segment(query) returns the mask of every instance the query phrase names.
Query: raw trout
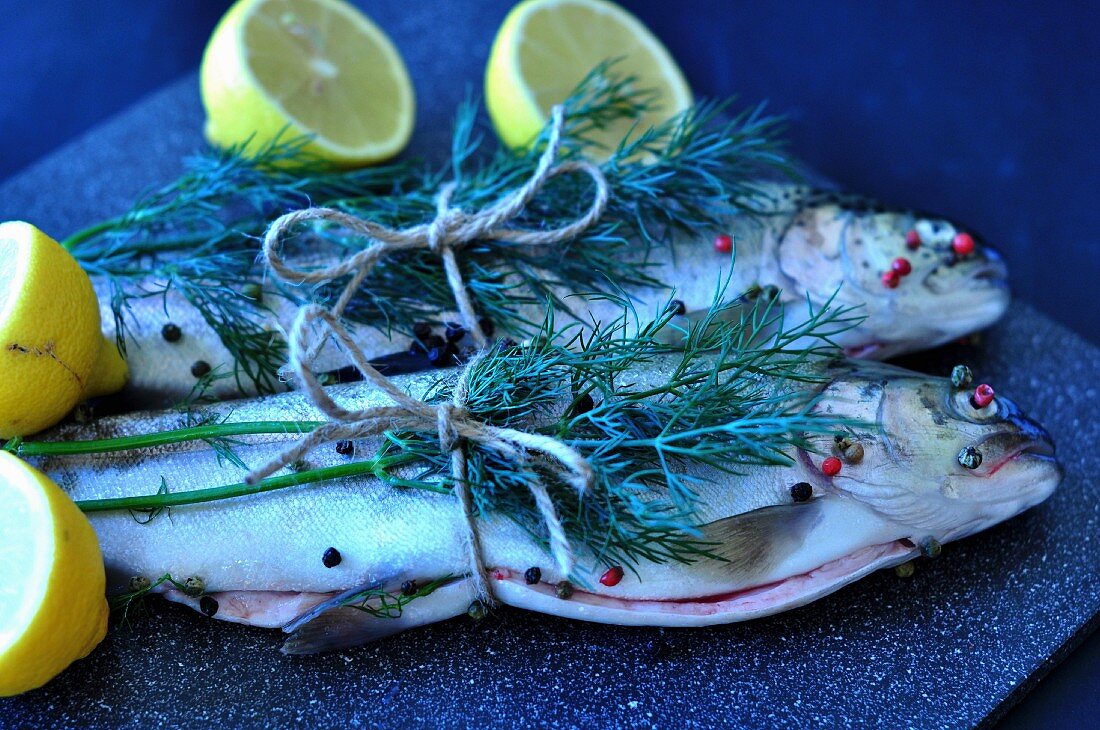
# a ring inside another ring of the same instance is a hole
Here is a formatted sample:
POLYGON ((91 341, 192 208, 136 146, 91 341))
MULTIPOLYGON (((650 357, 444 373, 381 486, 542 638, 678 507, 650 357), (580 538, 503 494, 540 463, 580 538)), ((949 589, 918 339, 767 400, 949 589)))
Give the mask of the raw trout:
MULTIPOLYGON (((879 426, 852 434, 864 452, 831 478, 822 472, 822 455, 792 448, 790 465, 746 467, 739 476, 700 470, 698 525, 720 558, 686 564, 638 562, 613 586, 595 580, 606 566, 581 551, 572 596, 561 597, 556 585, 565 579, 538 541, 512 520, 488 513, 480 518, 480 534, 494 596, 509 605, 584 620, 631 625, 702 626, 767 616, 812 601, 878 569, 910 560, 924 547, 960 539, 1008 519, 1047 498, 1063 478, 1049 435, 1003 395, 981 409, 948 381, 881 364, 840 361, 824 367, 817 409, 879 426), (970 446, 983 455, 977 468, 964 468, 959 455, 970 446), (802 481, 810 488, 796 498, 791 486, 802 481), (542 573, 531 584, 524 576, 534 566, 542 573)), ((200 601, 162 583, 168 598, 186 603, 224 620, 291 630, 285 651, 303 653, 349 646, 466 612, 472 600, 459 506, 453 495, 388 486, 370 476, 296 487, 219 502, 178 507, 144 525, 125 512, 90 513, 108 568, 110 588, 123 592, 131 576, 200 576, 208 594, 200 601), (450 577, 443 587, 408 603, 396 618, 381 618, 340 605, 348 594, 372 585, 398 592, 405 580, 428 581, 450 577), (342 556, 337 565, 325 557, 332 547, 342 556)), ((162 482, 173 492, 239 481, 244 472, 214 455, 203 443, 186 443, 144 451, 32 460, 78 500, 153 493, 162 482)), ((148 433, 182 426, 180 414, 149 413, 101 419, 91 426, 65 425, 54 437, 68 440, 148 433)), ((319 414, 300 393, 235 403, 228 420, 315 419, 319 414)), ((251 465, 263 462, 286 445, 286 436, 248 437, 238 453, 251 465)), ((339 401, 356 409, 387 403, 382 395, 360 383, 329 388, 339 401)), ((412 396, 420 398, 440 375, 427 373, 394 378, 412 396)), ((329 446, 310 455, 312 467, 343 463, 348 459, 329 446)), ((667 375, 656 370, 636 374, 640 388, 667 375)), ((816 451, 829 452, 831 435, 809 437, 816 451)), ((373 454, 379 441, 367 438, 355 444, 359 454, 373 454)))
MULTIPOLYGON (((910 211, 889 209, 865 198, 792 186, 767 186, 763 204, 770 212, 760 223, 731 217, 727 230, 689 238, 681 235, 670 248, 651 251, 652 275, 668 288, 627 291, 645 321, 674 296, 684 325, 710 308, 721 286, 731 296, 779 296, 786 307, 786 328, 797 326, 836 294, 835 305, 857 306, 865 321, 835 338, 850 356, 880 359, 933 347, 989 326, 1003 314, 1009 301, 1005 266, 996 251, 980 241, 973 253, 961 258, 952 251, 952 239, 963 229, 948 221, 910 211), (897 258, 906 258, 911 269, 894 289, 884 285, 882 278, 897 258), (716 251, 714 238, 718 232, 731 235, 736 256, 716 251)), ((203 368, 197 362, 232 373, 233 359, 195 309, 180 296, 170 291, 163 302, 160 297, 134 300, 128 317, 132 336, 126 351, 132 375, 131 402, 147 407, 168 406, 189 394, 203 368), (169 339, 161 334, 169 321, 179 327, 169 339)), ((405 334, 361 326, 355 336, 369 357, 399 363, 399 371, 427 367, 428 353, 405 334)), ((621 314, 621 305, 598 298, 581 298, 577 292, 556 292, 580 322, 605 321, 621 314)), ((294 304, 270 294, 264 304, 272 308, 269 325, 273 338, 286 331, 297 310, 294 304)), ((248 379, 227 378, 216 382, 211 395, 234 397, 250 392, 248 379)), ((320 368, 342 364, 344 358, 331 347, 317 361, 320 368)), ((105 324, 113 322, 107 286, 99 286, 105 324)), ((530 322, 541 322, 543 311, 528 305, 519 313, 530 322)), ((439 321, 457 320, 455 313, 440 313, 439 321)))

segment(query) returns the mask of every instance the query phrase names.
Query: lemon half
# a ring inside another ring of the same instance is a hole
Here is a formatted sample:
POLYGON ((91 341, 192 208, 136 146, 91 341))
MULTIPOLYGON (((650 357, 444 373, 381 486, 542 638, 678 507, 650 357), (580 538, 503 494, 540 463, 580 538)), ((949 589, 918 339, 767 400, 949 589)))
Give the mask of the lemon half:
MULTIPOLYGON (((636 77, 636 87, 656 92, 654 111, 638 120, 640 129, 651 127, 690 107, 693 101, 690 88, 668 50, 635 16, 608 0, 525 0, 511 10, 497 33, 486 70, 485 85, 486 103, 496 131, 504 143, 516 149, 530 144, 546 122, 553 106, 564 101, 589 72, 604 61, 622 58, 612 69, 617 74, 636 77)), ((596 141, 612 150, 628 132, 634 120, 624 120, 603 130, 596 141)))
POLYGON ((206 46, 200 70, 201 92, 207 115, 206 136, 217 147, 248 145, 247 150, 255 150, 277 138, 316 135, 308 151, 341 165, 358 165, 388 159, 404 149, 412 132, 415 114, 414 93, 404 62, 389 37, 362 13, 342 0, 238 0, 220 21, 206 46))
POLYGON ((0 696, 9 696, 40 687, 78 659, 85 657, 105 636, 109 609, 105 596, 105 572, 94 528, 71 500, 52 480, 8 452, 0 452, 0 563, 0 696))
POLYGON ((98 300, 88 276, 68 251, 33 225, 25 222, 12 221, 0 223, 0 438, 27 435, 46 428, 61 420, 75 405, 86 398, 116 391, 124 385, 129 373, 115 343, 102 335, 98 300))

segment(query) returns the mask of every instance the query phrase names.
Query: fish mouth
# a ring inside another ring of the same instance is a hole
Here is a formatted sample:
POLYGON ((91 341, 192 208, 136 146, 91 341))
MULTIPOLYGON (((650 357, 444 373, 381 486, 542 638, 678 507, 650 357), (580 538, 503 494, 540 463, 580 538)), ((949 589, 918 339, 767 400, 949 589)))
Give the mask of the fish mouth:
POLYGON ((1055 448, 1053 442, 1038 440, 1024 442, 1017 448, 1006 452, 999 459, 993 463, 986 476, 991 477, 1008 464, 1020 460, 1032 460, 1047 461, 1055 463, 1055 448))
POLYGON ((495 592, 504 602, 517 607, 601 623, 656 626, 696 626, 743 621, 770 615, 811 602, 879 569, 895 565, 914 557, 918 552, 910 541, 896 540, 891 542, 871 545, 825 563, 810 571, 768 583, 727 592, 676 599, 641 599, 623 598, 576 589, 566 601, 556 596, 555 586, 545 583, 526 585, 521 575, 495 576, 495 592))

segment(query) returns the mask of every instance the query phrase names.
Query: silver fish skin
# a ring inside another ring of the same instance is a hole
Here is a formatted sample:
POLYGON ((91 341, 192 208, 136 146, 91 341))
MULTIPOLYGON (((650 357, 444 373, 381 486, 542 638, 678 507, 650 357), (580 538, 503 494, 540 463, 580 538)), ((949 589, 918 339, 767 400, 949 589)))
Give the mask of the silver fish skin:
MULTIPOLYGON (((557 597, 554 586, 564 579, 539 543, 511 520, 490 514, 481 517, 479 530, 495 598, 513 606, 589 621, 637 625, 698 626, 746 620, 805 604, 873 571, 911 559, 923 545, 960 539, 1010 518, 1047 498, 1063 478, 1049 435, 1000 393, 989 407, 977 410, 950 382, 881 364, 849 361, 829 366, 817 408, 881 426, 851 435, 865 449, 863 458, 829 479, 820 471, 821 454, 793 450, 791 466, 753 467, 736 476, 699 469, 700 529, 724 560, 701 560, 687 565, 640 562, 612 587, 595 580, 606 567, 584 552, 572 578, 578 587, 568 600, 557 597), (976 446, 984 457, 979 469, 964 469, 957 456, 965 446, 976 446), (812 484, 812 500, 794 503, 790 487, 798 481, 812 484), (531 565, 541 568, 541 581, 528 586, 523 575, 531 565)), ((173 508, 170 514, 141 525, 125 512, 90 513, 107 564, 110 589, 123 591, 130 576, 200 576, 219 607, 216 618, 263 626, 290 626, 294 632, 285 650, 298 654, 348 646, 465 612, 474 596, 466 580, 465 535, 457 501, 451 495, 388 486, 367 477, 342 479, 219 502, 173 508), (339 593, 375 584, 396 590, 405 579, 430 580, 461 576, 431 595, 412 601, 398 622, 331 605, 339 593), (341 552, 340 565, 326 568, 321 558, 330 546, 341 552)), ((243 471, 218 461, 205 445, 190 443, 141 452, 39 459, 36 463, 78 500, 156 492, 162 480, 172 492, 240 481, 243 471)), ((58 439, 101 438, 179 427, 180 414, 146 413, 102 419, 89 426, 67 425, 53 434, 58 439)), ((315 418, 319 415, 300 393, 237 402, 224 416, 233 421, 315 418)), ((329 388, 338 401, 354 409, 383 404, 383 397, 360 383, 329 388)), ((248 437, 240 452, 248 463, 258 464, 286 445, 286 437, 248 437)), ((439 375, 419 374, 397 379, 415 397, 425 392, 439 375)), ((324 447, 309 457, 311 467, 340 463, 348 458, 324 447)), ((369 438, 355 444, 358 454, 372 454, 378 442, 369 438)), ((659 368, 638 376, 640 387, 665 376, 659 368)), ((827 454, 833 438, 813 436, 814 447, 827 454)), ((197 600, 170 589, 167 597, 198 607, 197 600)))
MULTIPOLYGON (((857 307, 866 320, 835 338, 854 357, 882 359, 935 346, 989 326, 1005 312, 1009 299, 1004 262, 992 247, 981 243, 974 254, 951 264, 951 240, 962 228, 948 221, 903 210, 892 210, 866 198, 814 190, 799 186, 769 184, 762 189, 760 206, 769 212, 758 224, 731 216, 725 231, 710 231, 698 236, 679 236, 672 247, 651 252, 652 274, 669 288, 629 290, 641 321, 656 317, 672 297, 682 302, 684 315, 674 324, 685 326, 708 310, 723 285, 728 299, 749 290, 778 288, 785 308, 785 327, 797 327, 836 294, 835 304, 857 307), (910 260, 912 271, 895 290, 884 286, 880 277, 899 256, 910 260), (734 238, 735 257, 715 252, 714 234, 725 232, 734 238), (915 252, 906 247, 906 234, 917 230, 923 244, 915 252)), ((131 370, 130 401, 148 407, 165 407, 185 398, 197 381, 191 367, 200 360, 224 372, 233 372, 232 357, 193 307, 172 291, 166 296, 133 301, 126 355, 131 370), (170 321, 180 327, 183 337, 172 343, 162 338, 162 327, 170 321)), ((354 336, 370 359, 407 352, 413 343, 406 335, 360 326, 354 336)), ((617 304, 597 298, 582 298, 575 292, 557 291, 579 322, 608 321, 622 314, 617 304)), ((272 309, 268 324, 274 336, 284 336, 297 311, 291 302, 272 296, 264 303, 272 309)), ((225 398, 255 393, 249 382, 228 378, 217 382, 210 394, 225 398)), ((347 362, 332 346, 320 353, 319 369, 338 369, 347 362)), ((104 324, 113 335, 113 318, 106 284, 98 284, 104 324)), ((528 305, 520 313, 529 321, 540 322, 544 312, 528 305)), ((440 321, 457 320, 455 312, 441 313, 440 321)))

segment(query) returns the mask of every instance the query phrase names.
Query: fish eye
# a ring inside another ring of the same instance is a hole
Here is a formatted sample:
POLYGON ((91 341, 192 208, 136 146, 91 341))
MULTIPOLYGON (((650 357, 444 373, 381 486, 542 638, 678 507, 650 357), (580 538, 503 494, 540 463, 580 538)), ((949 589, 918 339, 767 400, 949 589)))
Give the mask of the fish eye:
POLYGON ((948 397, 949 408, 958 418, 976 423, 983 423, 996 419, 1000 408, 996 397, 984 408, 977 408, 972 400, 972 391, 968 389, 952 389, 948 397))

